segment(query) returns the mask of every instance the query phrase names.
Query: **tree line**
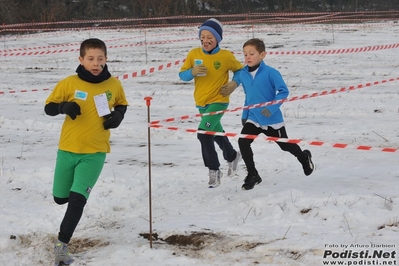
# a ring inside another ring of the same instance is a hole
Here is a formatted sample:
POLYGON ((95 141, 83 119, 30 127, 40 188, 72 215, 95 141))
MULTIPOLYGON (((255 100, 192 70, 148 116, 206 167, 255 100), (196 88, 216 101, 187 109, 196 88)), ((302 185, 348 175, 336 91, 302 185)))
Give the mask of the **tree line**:
POLYGON ((0 22, 3 24, 11 24, 35 22, 48 22, 92 19, 144 18, 183 15, 211 15, 268 12, 350 12, 399 10, 399 0, 207 0, 89 0, 0 0, 0 22))

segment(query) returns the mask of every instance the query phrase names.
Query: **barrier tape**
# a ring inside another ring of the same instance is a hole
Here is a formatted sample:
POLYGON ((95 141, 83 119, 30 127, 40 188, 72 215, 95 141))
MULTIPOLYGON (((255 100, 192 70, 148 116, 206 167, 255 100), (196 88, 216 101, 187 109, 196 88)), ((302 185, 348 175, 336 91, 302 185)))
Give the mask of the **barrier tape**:
POLYGON ((125 74, 115 77, 118 79, 123 80, 140 76, 144 76, 148 74, 154 73, 156 70, 159 71, 163 70, 165 68, 170 68, 170 67, 179 65, 181 62, 184 63, 185 59, 181 60, 176 60, 175 62, 171 63, 166 63, 168 64, 158 66, 157 68, 153 67, 149 68, 149 70, 143 69, 144 70, 134 72, 130 74, 125 74))
MULTIPOLYGON (((130 22, 153 21, 166 20, 177 19, 182 20, 187 19, 191 19, 208 18, 208 15, 192 16, 178 15, 180 16, 160 17, 146 18, 116 19, 94 20, 78 20, 72 21, 50 22, 24 23, 5 25, 0 25, 0 29, 8 29, 18 27, 46 26, 65 24, 96 24, 107 23, 130 22)), ((242 14, 220 15, 215 15, 212 17, 230 17, 234 18, 241 17, 251 17, 276 16, 276 14, 272 15, 266 15, 259 13, 256 14, 242 14)), ((33 30, 31 29, 25 28, 25 30, 33 30)), ((282 14, 278 14, 278 16, 282 16, 282 14)), ((195 24, 201 24, 200 22, 195 24)), ((142 25, 141 23, 137 25, 142 25)), ((324 13, 324 15, 328 13, 324 13)), ((149 24, 152 25, 154 24, 149 24)), ((44 30, 46 29, 41 29, 44 30)))
POLYGON ((0 54, 7 53, 5 54, 16 52, 34 50, 45 50, 53 48, 65 47, 72 46, 76 46, 80 44, 81 43, 68 43, 70 44, 65 44, 46 46, 31 47, 17 48, 4 50, 0 50, 0 54))
MULTIPOLYGON (((372 51, 381 50, 394 49, 399 47, 399 43, 393 43, 395 44, 379 45, 369 46, 357 48, 335 49, 320 50, 306 51, 268 51, 267 54, 270 55, 315 55, 334 54, 355 53, 372 51)), ((53 54, 79 51, 79 48, 73 48, 69 49, 54 50, 34 51, 22 51, 8 52, 11 50, 4 50, 4 54, 0 49, 0 55, 5 57, 10 56, 31 56, 53 54)), ((142 42, 131 44, 112 45, 108 46, 108 49, 113 49, 139 46, 164 44, 171 43, 187 41, 195 40, 199 39, 196 37, 191 38, 186 38, 174 40, 169 40, 146 42, 142 42)), ((234 54, 242 54, 242 52, 237 52, 234 54)))
MULTIPOLYGON (((269 55, 321 55, 336 54, 355 53, 372 51, 383 50, 394 49, 399 47, 399 43, 394 43, 396 44, 381 45, 369 46, 357 48, 335 49, 322 50, 304 51, 272 51, 266 53, 269 55)), ((239 52, 235 54, 242 54, 242 52, 239 52)))
MULTIPOLYGON (((332 94, 340 92, 348 91, 380 84, 394 81, 399 80, 399 76, 398 78, 394 78, 386 79, 381 81, 371 82, 355 86, 351 86, 347 88, 333 89, 330 91, 323 91, 318 93, 314 93, 309 95, 305 94, 301 96, 295 96, 289 99, 280 100, 283 102, 288 101, 288 102, 293 101, 299 100, 332 94)), ((148 70, 144 69, 143 70, 134 72, 130 74, 123 74, 115 77, 120 80, 138 77, 153 73, 156 71, 160 71, 170 67, 179 65, 185 61, 185 59, 181 60, 177 60, 157 67, 152 67, 148 70)), ((204 115, 209 115, 220 114, 219 113, 205 113, 201 115, 197 114, 193 116, 189 116, 187 115, 175 118, 168 118, 164 120, 154 121, 154 123, 167 122, 171 122, 179 120, 183 120, 198 117, 204 115)), ((269 102, 265 103, 261 103, 253 106, 247 106, 241 107, 234 109, 228 109, 222 112, 232 112, 246 109, 257 108, 273 104, 277 104, 278 102, 269 102)), ((10 93, 36 92, 43 91, 47 91, 51 89, 46 88, 44 89, 16 90, 0 91, 0 95, 4 95, 10 93)))
POLYGON ((27 89, 16 91, 18 90, 11 90, 4 92, 5 91, 0 91, 0 95, 3 95, 7 93, 13 94, 17 93, 32 92, 46 91, 50 91, 52 89, 48 88, 43 88, 45 89, 37 89, 25 90, 27 89))
MULTIPOLYGON (((392 21, 385 23, 375 23, 371 22, 368 24, 348 24, 350 25, 332 24, 327 26, 311 27, 306 27, 300 28, 292 27, 292 25, 299 24, 310 24, 309 22, 284 24, 263 26, 249 25, 252 28, 270 31, 270 30, 277 31, 283 31, 294 30, 298 31, 302 30, 306 31, 313 30, 318 30, 341 29, 349 29, 371 27, 376 27, 391 26, 396 24, 392 21)), ((20 35, 5 35, 1 38, 4 40, 8 39, 23 38, 34 38, 60 35, 61 34, 66 34, 69 32, 73 32, 86 31, 81 28, 77 29, 77 28, 70 30, 62 28, 57 28, 57 31, 48 32, 32 34, 20 35)), ((125 27, 125 30, 143 30, 139 28, 133 28, 125 27)), ((97 30, 95 31, 108 30, 106 29, 89 28, 89 30, 97 30)), ((329 22, 332 20, 324 20, 321 22, 329 22)), ((228 28, 225 29, 226 33, 230 31, 228 28)), ((233 30, 232 33, 237 33, 237 30, 233 30)), ((185 27, 192 26, 190 25, 185 25, 185 27)), ((41 29, 37 31, 42 31, 41 29)))
POLYGON ((227 109, 222 111, 218 111, 200 114, 191 115, 185 115, 178 117, 173 117, 161 120, 151 121, 149 125, 155 125, 164 122, 168 123, 178 121, 200 117, 205 116, 211 115, 222 114, 230 112, 236 112, 236 111, 252 109, 281 103, 307 99, 339 93, 369 87, 371 86, 399 80, 399 77, 395 78, 385 79, 381 81, 369 82, 364 84, 360 84, 356 86, 343 87, 339 89, 333 89, 329 91, 316 92, 311 94, 305 94, 301 96, 294 96, 290 98, 286 98, 281 100, 266 102, 256 104, 242 107, 238 107, 233 109, 227 109))
POLYGON ((391 147, 382 148, 374 147, 366 145, 354 145, 343 143, 330 143, 322 141, 315 140, 307 141, 299 139, 293 139, 273 137, 266 137, 255 135, 232 133, 220 132, 208 131, 193 129, 185 129, 176 127, 172 127, 164 126, 159 124, 153 125, 148 125, 153 128, 164 129, 175 131, 183 131, 189 133, 195 133, 211 135, 216 136, 236 137, 240 138, 253 139, 259 138, 263 139, 267 141, 277 142, 294 143, 292 144, 306 143, 313 146, 329 146, 333 148, 338 148, 342 149, 351 148, 356 150, 371 151, 377 151, 393 153, 398 151, 398 148, 389 148, 391 147))
MULTIPOLYGON (((124 29, 129 28, 127 29, 136 28, 164 28, 169 27, 167 28, 174 27, 199 27, 202 23, 175 23, 173 24, 168 23, 164 24, 136 24, 126 25, 104 26, 97 26, 73 28, 32 28, 28 29, 24 28, 20 29, 5 29, 0 31, 1 32, 12 32, 47 31, 57 31, 61 30, 66 31, 74 31, 89 30, 124 29)), ((228 22, 223 22, 224 25, 250 24, 259 23, 263 23, 266 21, 262 19, 255 20, 244 20, 228 22)), ((285 22, 280 20, 267 20, 267 22, 285 22)), ((298 19, 297 21, 302 21, 298 19)), ((368 19, 363 19, 366 21, 368 19)), ((290 20, 285 21, 290 22, 290 20)))
MULTIPOLYGON (((16 48, 12 49, 0 50, 0 54, 3 53, 9 53, 22 51, 39 50, 46 50, 54 48, 66 47, 75 46, 80 46, 81 42, 76 42, 74 43, 68 43, 53 45, 46 46, 28 47, 16 48)), ((128 38, 121 38, 109 40, 104 41, 107 42, 105 43, 120 41, 135 39, 138 37, 130 37, 128 38)))
POLYGON ((22 52, 8 53, 0 54, 0 56, 6 57, 9 56, 23 56, 42 55, 53 54, 71 52, 75 52, 81 50, 78 48, 72 48, 70 49, 55 50, 47 51, 49 50, 43 51, 38 51, 26 52, 22 52))
MULTIPOLYGON (((113 29, 150 28, 183 27, 199 27, 201 23, 176 23, 174 24, 168 23, 164 24, 134 24, 126 25, 104 26, 96 26, 72 28, 32 28, 12 29, 14 28, 0 30, 0 32, 23 32, 38 31, 36 32, 45 31, 57 31, 61 30, 66 31, 98 30, 113 29)), ((223 21, 224 25, 251 24, 268 23, 288 23, 292 24, 305 23, 320 23, 337 21, 358 22, 367 22, 379 20, 397 20, 397 18, 358 18, 354 19, 336 18, 333 17, 328 19, 309 18, 287 19, 258 19, 234 21, 223 21)))
MULTIPOLYGON (((399 43, 394 44, 382 45, 370 46, 358 48, 336 49, 330 50, 326 50, 304 51, 291 51, 283 52, 285 51, 280 52, 276 51, 277 52, 268 52, 268 55, 317 55, 336 54, 347 53, 362 52, 397 48, 399 47, 399 43)), ((152 67, 148 70, 144 69, 143 70, 134 72, 130 74, 122 74, 116 78, 123 80, 140 76, 142 76, 153 73, 156 71, 160 71, 166 68, 170 68, 172 65, 175 66, 185 62, 185 59, 181 60, 177 60, 172 63, 168 63, 164 65, 161 65, 157 67, 152 67)), ((235 54, 243 54, 239 52, 235 54)))
MULTIPOLYGON (((315 19, 317 18, 308 18, 304 19, 273 19, 275 20, 265 19, 258 20, 255 22, 260 23, 285 23, 289 22, 288 26, 289 25, 298 24, 308 24, 325 23, 338 22, 336 21, 343 22, 355 23, 358 22, 368 22, 380 20, 385 20, 383 21, 390 20, 396 20, 394 19, 379 18, 367 19, 361 19, 359 18, 355 19, 335 18, 315 19)), ((247 24, 251 22, 251 21, 247 22, 242 24, 247 24)))
MULTIPOLYGON (((355 53, 372 51, 381 50, 394 49, 399 47, 399 43, 394 44, 381 45, 362 47, 358 48, 336 49, 323 50, 305 51, 275 51, 267 52, 268 55, 323 55, 334 54, 355 53)), ((116 78, 123 79, 134 78, 138 76, 143 76, 149 73, 154 73, 156 68, 152 66, 148 71, 144 69, 144 70, 134 72, 130 74, 124 74, 116 78)), ((179 62, 184 63, 185 59, 181 60, 178 60, 173 63, 166 63, 168 64, 158 66, 157 70, 160 71, 164 69, 164 68, 168 68, 172 66, 172 64, 176 66, 181 63, 179 62)), ((233 54, 242 54, 242 52, 237 52, 233 54)))
MULTIPOLYGON (((3 53, 5 54, 0 53, 0 56, 5 56, 3 57, 12 56, 31 56, 42 55, 53 54, 71 52, 75 52, 80 50, 80 48, 72 48, 70 49, 53 50, 49 51, 48 50, 42 51, 33 51, 25 52, 3 53)), ((178 40, 166 40, 162 41, 142 42, 133 44, 129 44, 113 45, 108 46, 108 49, 111 49, 122 48, 139 46, 148 45, 163 44, 193 40, 197 40, 198 38, 196 37, 194 38, 186 38, 178 40)))
MULTIPOLYGON (((268 52, 268 55, 316 55, 339 54, 347 53, 364 52, 371 51, 399 48, 399 43, 394 44, 382 45, 370 46, 358 48, 336 49, 325 50, 305 51, 291 51, 283 52, 285 51, 279 52, 280 51, 272 52, 274 51, 268 52)), ((164 65, 161 65, 157 67, 152 67, 148 70, 144 69, 144 70, 134 72, 130 74, 123 74, 117 77, 119 79, 126 80, 124 79, 134 78, 139 76, 143 76, 152 73, 156 71, 160 71, 166 68, 170 68, 172 65, 176 66, 180 64, 180 63, 184 63, 185 59, 182 60, 177 60, 172 63, 168 63, 164 65)), ((240 51, 234 54, 242 54, 240 51)))
MULTIPOLYGON (((251 26, 252 29, 258 29, 267 31, 274 30, 281 30, 279 31, 288 30, 328 30, 333 29, 342 29, 364 27, 370 27, 381 26, 392 25, 393 22, 389 23, 383 23, 375 24, 361 25, 357 24, 348 26, 336 25, 317 27, 298 28, 288 27, 278 27, 280 28, 272 27, 265 27, 251 26)), ((71 43, 52 45, 46 46, 28 47, 16 48, 12 49, 0 50, 0 54, 5 53, 9 53, 22 51, 39 50, 46 50, 54 48, 67 47, 80 45, 79 41, 78 43, 71 43)), ((106 41, 106 43, 119 41, 126 40, 136 39, 138 37, 137 36, 126 38, 121 38, 109 40, 106 41)), ((148 36, 154 37, 169 36, 168 34, 152 34, 148 36)), ((237 34, 238 31, 236 30, 229 32, 227 29, 225 35, 237 34)), ((248 32, 248 28, 243 30, 239 30, 242 32, 248 32)), ((181 41, 180 39, 175 41, 181 41)), ((191 34, 190 32, 186 34, 191 34)))
MULTIPOLYGON (((192 16, 184 15, 179 15, 177 16, 151 17, 152 18, 134 18, 112 19, 90 20, 74 20, 70 21, 48 22, 34 22, 28 23, 6 24, 0 25, 0 29, 4 29, 16 27, 22 27, 41 26, 48 25, 71 24, 79 24, 92 23, 96 24, 101 23, 109 23, 124 22, 141 21, 162 20, 181 19, 191 19, 208 18, 210 15, 190 15, 192 16)), ((351 12, 305 12, 298 13, 294 12, 276 13, 247 13, 235 14, 213 15, 213 17, 218 18, 226 18, 249 17, 269 17, 300 16, 324 16, 351 15, 349 14, 363 16, 373 14, 398 14, 398 11, 373 11, 351 12)))
MULTIPOLYGON (((65 31, 92 30, 118 29, 145 28, 164 28, 169 27, 167 28, 174 27, 199 27, 202 23, 176 23, 172 24, 168 23, 164 24, 144 24, 139 24, 122 25, 106 26, 98 26, 82 27, 74 28, 76 27, 68 28, 24 28, 12 29, 14 28, 0 30, 0 32, 12 32, 47 31, 57 31, 61 30, 65 31)), ((266 21, 263 19, 258 19, 254 20, 250 20, 230 21, 223 22, 224 25, 249 24, 254 23, 263 23, 266 21)), ((281 22, 281 20, 273 20, 276 22, 281 22)), ((267 22, 273 22, 272 20, 267 20, 267 22)), ((288 19, 287 22, 291 22, 288 19)), ((363 19, 366 21, 368 19, 363 19)))
MULTIPOLYGON (((228 21, 223 21, 223 25, 249 24, 260 23, 281 23, 283 22, 292 24, 301 23, 307 24, 312 23, 319 23, 337 21, 341 21, 356 22, 363 21, 390 20, 395 20, 399 19, 395 17, 391 18, 362 18, 364 17, 348 19, 344 17, 335 17, 331 15, 327 15, 322 19, 318 17, 294 18, 254 19, 249 20, 248 18, 244 20, 228 21)), ((0 32, 19 32, 42 31, 57 31, 61 30, 68 31, 75 31, 99 29, 109 29, 138 28, 142 28, 183 27, 192 27, 196 26, 198 27, 201 23, 180 23, 152 24, 146 24, 140 23, 138 24, 125 25, 103 26, 94 26, 74 28, 20 28, 16 29, 12 28, 8 28, 0 30, 0 32)))
MULTIPOLYGON (((152 66, 149 70, 143 69, 144 70, 134 72, 130 74, 123 74, 119 76, 114 77, 120 80, 123 80, 140 76, 144 76, 148 74, 154 73, 156 70, 160 71, 166 68, 171 68, 169 67, 180 65, 178 64, 184 63, 185 59, 183 60, 178 60, 174 62, 166 63, 168 64, 158 66, 157 68, 153 67, 152 66)), ((32 92, 47 91, 52 89, 46 88, 45 89, 41 89, 21 90, 16 90, 0 91, 0 95, 4 95, 10 93, 10 94, 28 92, 32 92)))
MULTIPOLYGON (((319 26, 311 26, 299 28, 295 27, 292 27, 293 24, 279 25, 274 27, 266 26, 258 26, 254 25, 250 27, 261 30, 262 33, 262 30, 267 30, 270 34, 270 31, 308 31, 331 30, 344 30, 362 28, 381 27, 386 26, 390 26, 394 25, 394 22, 388 22, 386 23, 380 23, 358 24, 360 23, 355 24, 341 25, 334 24, 319 26)), ((306 25, 311 23, 297 23, 298 25, 300 24, 304 24, 306 25)), ((326 20, 322 22, 327 22, 330 20, 326 20)))
MULTIPOLYGON (((15 48, 11 49, 0 50, 0 53, 8 53, 21 51, 36 50, 47 50, 53 48, 76 46, 80 46, 81 42, 76 42, 74 43, 69 43, 53 45, 46 46, 28 47, 15 48)), ((144 37, 144 35, 140 36, 136 36, 125 38, 121 38, 105 40, 103 41, 106 43, 121 41, 136 39, 139 37, 144 37)), ((151 35, 147 35, 147 37, 161 37, 170 36, 170 34, 149 34, 151 35)), ((191 36, 191 33, 186 33, 187 35, 190 34, 191 36)), ((37 33, 36 37, 39 35, 37 33)), ((143 45, 145 44, 140 43, 143 45)))

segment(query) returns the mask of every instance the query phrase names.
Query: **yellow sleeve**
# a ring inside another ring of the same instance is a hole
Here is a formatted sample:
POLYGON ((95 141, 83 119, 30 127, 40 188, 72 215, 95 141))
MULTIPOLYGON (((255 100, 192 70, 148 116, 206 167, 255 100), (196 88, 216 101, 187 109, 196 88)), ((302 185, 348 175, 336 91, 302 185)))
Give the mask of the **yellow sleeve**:
POLYGON ((231 65, 230 70, 233 72, 235 72, 243 68, 245 66, 239 61, 238 61, 234 54, 231 53, 231 57, 229 61, 231 62, 231 65))
POLYGON ((180 72, 182 72, 189 69, 193 68, 194 66, 193 64, 194 60, 193 56, 194 50, 191 50, 187 55, 187 56, 180 70, 180 72))
POLYGON ((118 83, 118 93, 115 99, 115 101, 113 107, 120 105, 128 105, 128 102, 126 98, 124 89, 120 81, 121 80, 119 80, 115 78, 118 83))
POLYGON ((70 90, 70 86, 68 86, 68 78, 66 78, 57 83, 53 90, 46 100, 45 104, 51 103, 60 103, 64 101, 72 101, 74 98, 74 91, 70 90))

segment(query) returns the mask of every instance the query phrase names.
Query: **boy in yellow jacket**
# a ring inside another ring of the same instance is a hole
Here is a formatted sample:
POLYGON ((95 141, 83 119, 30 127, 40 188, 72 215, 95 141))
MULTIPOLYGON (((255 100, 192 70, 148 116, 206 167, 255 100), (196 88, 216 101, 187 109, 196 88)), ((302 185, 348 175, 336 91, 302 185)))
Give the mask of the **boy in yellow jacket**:
POLYGON ((45 102, 45 114, 53 116, 65 113, 65 119, 62 127, 57 156, 54 176, 53 191, 54 200, 58 205, 69 203, 66 212, 61 224, 57 242, 54 247, 55 259, 55 265, 67 265, 73 262, 67 246, 82 216, 84 207, 91 191, 96 183, 105 162, 106 154, 110 152, 110 133, 109 129, 118 127, 123 119, 128 105, 123 88, 119 80, 111 76, 106 65, 107 51, 105 43, 101 40, 93 38, 82 42, 80 48, 80 64, 76 71, 78 75, 72 75, 60 81, 45 102))
MULTIPOLYGON (((236 88, 239 84, 235 79, 243 67, 243 66, 230 51, 220 48, 219 45, 222 39, 223 30, 222 25, 217 19, 209 19, 203 23, 199 29, 199 38, 201 42, 201 47, 195 48, 189 52, 183 65, 179 73, 179 77, 184 81, 190 81, 194 78, 194 96, 195 102, 200 114, 226 110, 229 103, 229 96, 236 88), (231 70, 234 74, 233 79, 229 83, 229 73, 231 70)), ((201 148, 204 164, 209 170, 209 180, 208 185, 213 188, 219 186, 222 173, 219 168, 220 164, 214 143, 215 141, 223 152, 223 157, 229 164, 228 176, 234 175, 237 171, 238 163, 241 159, 241 154, 233 148, 228 138, 224 136, 216 136, 204 134, 196 134, 201 144, 201 148)), ((198 128, 200 130, 207 131, 224 132, 221 122, 222 114, 201 116, 201 121, 198 128)))

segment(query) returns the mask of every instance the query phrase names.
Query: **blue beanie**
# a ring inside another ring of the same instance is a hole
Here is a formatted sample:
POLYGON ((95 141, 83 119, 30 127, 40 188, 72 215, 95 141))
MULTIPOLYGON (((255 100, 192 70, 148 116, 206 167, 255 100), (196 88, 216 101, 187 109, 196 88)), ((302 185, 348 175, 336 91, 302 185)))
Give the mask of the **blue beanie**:
POLYGON ((217 41, 217 43, 220 43, 222 41, 223 37, 222 38, 223 30, 222 25, 217 19, 211 18, 203 23, 199 29, 199 38, 201 38, 201 34, 202 30, 207 30, 211 32, 213 34, 217 41))

